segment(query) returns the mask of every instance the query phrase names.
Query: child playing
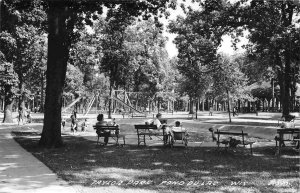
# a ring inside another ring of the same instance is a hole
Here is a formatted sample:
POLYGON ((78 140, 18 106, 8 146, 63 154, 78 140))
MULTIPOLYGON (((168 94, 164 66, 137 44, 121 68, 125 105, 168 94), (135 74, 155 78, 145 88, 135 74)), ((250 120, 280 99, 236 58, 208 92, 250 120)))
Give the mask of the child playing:
POLYGON ((62 119, 61 124, 63 128, 64 129, 66 122, 65 118, 63 117, 62 116, 61 121, 62 119))
POLYGON ((86 118, 83 123, 81 125, 81 131, 84 132, 86 131, 89 124, 89 123, 86 118))
POLYGON ((77 120, 74 115, 71 115, 71 133, 72 131, 74 135, 75 131, 77 132, 78 128, 78 125, 77 120))

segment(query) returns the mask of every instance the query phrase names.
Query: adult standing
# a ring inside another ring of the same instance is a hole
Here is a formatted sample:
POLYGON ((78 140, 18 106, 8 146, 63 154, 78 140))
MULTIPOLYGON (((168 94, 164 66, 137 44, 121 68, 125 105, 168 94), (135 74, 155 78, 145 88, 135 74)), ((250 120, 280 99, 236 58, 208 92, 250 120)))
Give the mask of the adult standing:
POLYGON ((213 112, 213 107, 211 106, 209 110, 209 116, 212 116, 213 112))

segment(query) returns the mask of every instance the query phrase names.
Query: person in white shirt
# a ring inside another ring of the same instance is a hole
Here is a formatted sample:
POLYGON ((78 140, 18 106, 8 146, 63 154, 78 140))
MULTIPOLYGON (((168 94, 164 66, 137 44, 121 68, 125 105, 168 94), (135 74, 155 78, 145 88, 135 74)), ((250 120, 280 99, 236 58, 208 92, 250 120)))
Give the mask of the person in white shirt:
POLYGON ((155 119, 153 119, 152 123, 149 124, 155 125, 157 126, 157 130, 149 129, 150 132, 155 133, 162 133, 163 131, 164 130, 165 130, 164 143, 167 144, 168 136, 171 132, 171 129, 167 126, 165 125, 167 124, 162 124, 160 120, 162 117, 163 116, 159 113, 157 114, 155 119))
POLYGON ((156 118, 152 120, 147 120, 149 121, 145 122, 151 125, 155 125, 157 126, 157 130, 149 129, 150 132, 154 132, 155 133, 160 132, 164 125, 162 124, 161 123, 159 119, 161 119, 162 116, 159 112, 156 116, 156 118))
POLYGON ((181 124, 180 121, 176 121, 175 123, 175 127, 173 127, 171 131, 172 131, 171 134, 173 138, 174 136, 174 131, 175 133, 178 132, 184 133, 185 136, 187 136, 187 131, 185 127, 184 129, 181 125, 180 127, 181 124))

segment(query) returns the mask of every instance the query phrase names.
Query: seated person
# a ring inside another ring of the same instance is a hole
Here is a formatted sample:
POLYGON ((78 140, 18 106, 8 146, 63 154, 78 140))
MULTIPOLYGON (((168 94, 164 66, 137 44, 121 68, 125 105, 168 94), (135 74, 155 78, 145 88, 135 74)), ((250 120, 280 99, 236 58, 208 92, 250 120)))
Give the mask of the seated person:
MULTIPOLYGON (((181 125, 180 121, 176 121, 175 123, 175 127, 172 127, 170 135, 171 133, 172 137, 175 137, 175 139, 179 139, 176 137, 179 137, 173 134, 177 132, 179 133, 185 133, 184 134, 185 136, 189 135, 187 134, 187 130, 181 126, 181 125)), ((180 134, 180 137, 178 138, 182 138, 182 135, 180 134)))
POLYGON ((147 121, 150 122, 151 125, 155 125, 157 126, 157 130, 149 129, 150 132, 155 133, 159 133, 163 132, 163 129, 165 129, 164 143, 167 143, 168 137, 169 132, 170 134, 170 128, 166 126, 165 122, 163 125, 160 121, 160 120, 162 116, 159 112, 156 116, 156 118, 151 121, 147 121))
MULTIPOLYGON (((295 117, 291 115, 286 116, 284 118, 285 120, 280 124, 280 128, 283 129, 294 129, 295 127, 295 123, 291 121, 295 118, 295 117)), ((297 136, 291 134, 292 135, 285 135, 283 136, 283 140, 293 139, 291 138, 295 137, 297 136)), ((275 140, 279 140, 279 135, 276 135, 275 138, 275 140)), ((284 148, 285 144, 284 141, 282 141, 282 145, 284 148)))
POLYGON ((148 120, 146 123, 146 124, 149 123, 151 125, 156 125, 157 127, 157 131, 155 130, 150 129, 150 131, 157 132, 158 132, 163 128, 165 124, 162 124, 160 121, 160 120, 162 116, 159 112, 156 116, 156 118, 152 120, 148 120))
MULTIPOLYGON (((104 142, 106 146, 109 140, 110 132, 109 130, 105 130, 100 132, 99 130, 100 133, 97 133, 99 136, 104 137, 104 142)), ((103 114, 99 114, 97 117, 97 121, 99 121, 95 124, 98 125, 103 125, 105 126, 109 124, 105 121, 104 122, 104 118, 103 114)))
POLYGON ((282 129, 295 128, 295 124, 296 123, 292 122, 285 121, 283 122, 282 123, 280 126, 282 129))
MULTIPOLYGON (((113 118, 112 121, 108 122, 107 125, 112 126, 118 126, 118 124, 116 122, 115 118, 113 118)), ((120 134, 120 129, 116 130, 115 129, 115 133, 116 135, 120 134)))

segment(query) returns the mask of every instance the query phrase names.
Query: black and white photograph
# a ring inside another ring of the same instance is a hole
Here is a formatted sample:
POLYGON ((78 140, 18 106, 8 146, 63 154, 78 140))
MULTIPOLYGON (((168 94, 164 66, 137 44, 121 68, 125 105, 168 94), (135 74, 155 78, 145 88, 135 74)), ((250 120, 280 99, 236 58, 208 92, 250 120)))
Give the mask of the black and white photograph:
POLYGON ((0 0, 0 193, 243 193, 300 193, 300 0, 0 0))

